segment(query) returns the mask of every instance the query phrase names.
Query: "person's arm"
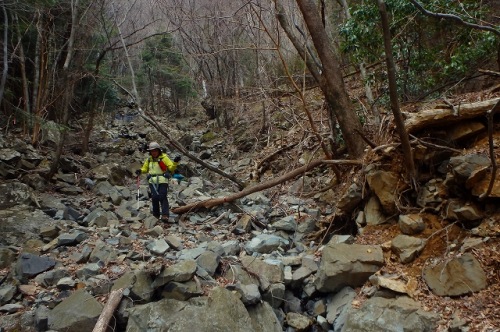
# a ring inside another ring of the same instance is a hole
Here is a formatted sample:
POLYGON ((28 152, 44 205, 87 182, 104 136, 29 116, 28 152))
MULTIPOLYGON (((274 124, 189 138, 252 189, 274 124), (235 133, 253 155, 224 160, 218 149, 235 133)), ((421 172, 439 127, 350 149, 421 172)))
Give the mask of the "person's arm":
POLYGON ((177 162, 173 162, 165 153, 163 160, 168 169, 168 171, 172 174, 174 174, 175 170, 177 167, 178 163, 177 162))
POLYGON ((149 158, 147 158, 144 163, 140 170, 142 174, 144 174, 148 173, 149 169, 149 158))

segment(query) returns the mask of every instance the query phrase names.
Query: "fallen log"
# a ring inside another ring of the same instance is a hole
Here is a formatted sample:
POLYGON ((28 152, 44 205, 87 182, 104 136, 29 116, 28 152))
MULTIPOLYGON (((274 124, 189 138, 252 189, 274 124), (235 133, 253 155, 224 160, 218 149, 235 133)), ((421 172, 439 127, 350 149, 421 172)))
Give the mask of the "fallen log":
POLYGON ((304 173, 321 165, 330 164, 362 165, 362 162, 357 160, 323 160, 317 159, 303 166, 293 170, 279 177, 247 188, 237 193, 224 197, 215 198, 189 204, 172 209, 173 213, 180 214, 196 210, 202 208, 209 208, 239 199, 255 192, 261 191, 275 186, 304 173))
POLYGON ((92 332, 103 332, 107 331, 108 325, 114 312, 116 308, 119 304, 122 298, 124 290, 123 287, 119 289, 113 290, 110 294, 107 302, 101 313, 101 314, 92 332))
POLYGON ((444 106, 434 109, 420 111, 417 113, 412 113, 409 118, 405 122, 405 126, 409 134, 410 133, 414 133, 426 128, 448 124, 484 115, 500 100, 500 98, 495 98, 493 99, 479 102, 456 105, 454 108, 449 106, 444 106))

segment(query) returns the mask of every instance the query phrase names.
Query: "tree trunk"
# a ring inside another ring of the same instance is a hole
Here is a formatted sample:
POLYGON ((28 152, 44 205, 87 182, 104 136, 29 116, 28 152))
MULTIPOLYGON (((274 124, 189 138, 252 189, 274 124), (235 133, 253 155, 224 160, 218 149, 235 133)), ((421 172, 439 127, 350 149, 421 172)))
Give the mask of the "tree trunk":
POLYGON ((3 53, 3 67, 2 74, 0 82, 0 104, 2 103, 3 97, 8 71, 8 24, 9 24, 7 11, 4 4, 3 6, 2 4, 2 8, 4 19, 4 30, 3 53))
POLYGON ((67 125, 69 120, 70 110, 70 104, 73 98, 75 80, 70 73, 70 65, 73 59, 75 35, 76 33, 78 13, 78 8, 79 0, 72 0, 72 17, 70 34, 68 40, 68 45, 65 59, 62 70, 62 76, 61 83, 63 93, 62 106, 62 129, 59 142, 57 147, 55 156, 53 160, 46 178, 50 180, 58 170, 59 163, 67 136, 67 125))
POLYGON ((96 62, 94 72, 94 79, 92 87, 93 95, 90 108, 87 125, 84 130, 84 135, 82 145, 82 155, 89 151, 89 147, 90 137, 93 127, 95 117, 97 112, 96 107, 97 109, 97 93, 100 65, 101 61, 103 60, 107 50, 102 50, 96 62))
POLYGON ((405 127, 404 120, 399 105, 396 77, 396 71, 392 54, 392 50, 391 39, 388 16, 384 0, 377 0, 381 17, 385 50, 389 84, 389 90, 392 114, 393 113, 397 131, 401 140, 404 158, 407 174, 411 179, 415 179, 416 173, 411 146, 409 140, 408 134, 405 127))
MULTIPOLYGON (((21 75, 22 79, 23 91, 23 109, 26 115, 24 118, 30 118, 27 116, 31 110, 29 92, 29 87, 28 89, 29 84, 26 73, 26 59, 22 42, 22 37, 19 26, 18 22, 18 18, 17 14, 14 14, 14 18, 16 29, 17 39, 19 46, 19 59, 21 75)), ((31 122, 29 124, 23 121, 23 134, 28 134, 31 122)))
POLYGON ((280 1, 283 0, 274 0, 276 9, 276 14, 278 21, 297 51, 299 55, 305 63, 309 71, 318 84, 321 82, 320 68, 314 60, 315 55, 310 52, 304 47, 302 42, 296 37, 287 19, 286 18, 284 9, 280 1))
POLYGON ((343 81, 338 57, 332 49, 329 39, 321 20, 318 9, 313 0, 297 0, 299 7, 304 19, 319 57, 322 63, 323 71, 321 75, 321 79, 320 86, 331 109, 337 119, 349 154, 353 157, 360 157, 364 152, 365 144, 358 133, 363 131, 359 119, 353 109, 343 81))

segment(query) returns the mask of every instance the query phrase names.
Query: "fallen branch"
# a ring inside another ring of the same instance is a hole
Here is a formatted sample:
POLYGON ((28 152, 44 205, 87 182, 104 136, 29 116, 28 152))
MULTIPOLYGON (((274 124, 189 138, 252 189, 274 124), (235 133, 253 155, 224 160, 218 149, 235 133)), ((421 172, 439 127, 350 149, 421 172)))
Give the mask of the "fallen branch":
POLYGON ((440 126, 445 124, 447 125, 454 122, 469 119, 483 115, 493 107, 500 99, 500 98, 493 98, 495 99, 460 105, 460 114, 456 116, 453 110, 447 106, 443 108, 419 111, 418 113, 411 114, 409 118, 405 122, 405 127, 409 133, 414 133, 422 129, 434 126, 440 126))
POLYGON ((180 214, 196 210, 202 208, 211 208, 215 206, 234 201, 235 200, 246 196, 250 194, 264 190, 275 186, 302 174, 321 165, 330 164, 362 165, 362 162, 358 160, 323 160, 317 159, 301 167, 291 171, 279 177, 266 182, 255 185, 251 187, 248 187, 237 193, 225 197, 215 198, 193 203, 172 209, 173 213, 180 214))
POLYGON ((324 160, 315 160, 301 167, 291 171, 275 179, 249 187, 237 193, 225 197, 209 199, 204 201, 197 202, 176 208, 172 209, 173 213, 180 214, 201 208, 209 208, 239 199, 255 192, 261 191, 270 188, 295 177, 324 163, 324 160))
POLYGON ((99 318, 92 332, 103 332, 107 331, 108 325, 114 312, 116 308, 119 304, 123 296, 124 289, 120 288, 115 290, 111 292, 109 296, 108 301, 103 309, 99 318))

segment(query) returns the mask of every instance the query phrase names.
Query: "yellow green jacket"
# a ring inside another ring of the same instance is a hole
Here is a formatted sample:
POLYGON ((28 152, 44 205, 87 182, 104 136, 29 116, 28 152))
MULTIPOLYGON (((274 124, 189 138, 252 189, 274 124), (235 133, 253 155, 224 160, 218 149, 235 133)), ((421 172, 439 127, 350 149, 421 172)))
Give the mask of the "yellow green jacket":
POLYGON ((178 163, 174 162, 170 160, 166 153, 161 153, 158 158, 154 159, 151 155, 146 159, 141 169, 141 174, 148 174, 149 183, 157 184, 166 183, 168 182, 168 179, 163 175, 168 172, 172 175, 177 167, 178 163), (162 161, 164 165, 164 171, 161 166, 162 161))

